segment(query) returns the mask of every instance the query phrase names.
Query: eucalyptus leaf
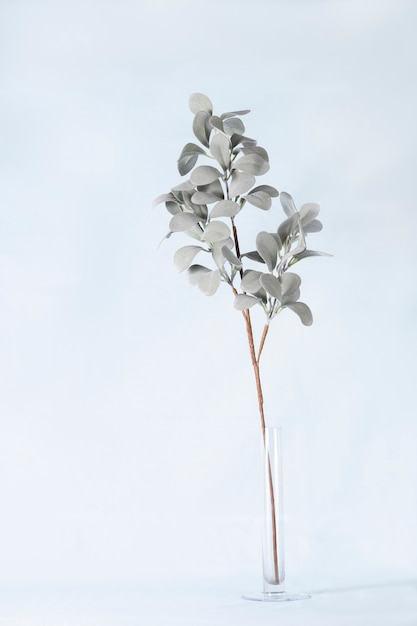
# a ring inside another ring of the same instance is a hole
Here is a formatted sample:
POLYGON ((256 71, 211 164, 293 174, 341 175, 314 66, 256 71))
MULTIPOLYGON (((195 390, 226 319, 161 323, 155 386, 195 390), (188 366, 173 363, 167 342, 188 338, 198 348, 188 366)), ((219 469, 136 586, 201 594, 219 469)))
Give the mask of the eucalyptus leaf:
MULTIPOLYGON (((189 208, 192 212, 197 214, 201 216, 202 206, 193 202, 192 197, 193 193, 187 192, 183 192, 183 198, 185 206, 189 208)), ((207 214, 207 210, 205 213, 207 214)))
POLYGON ((198 159, 198 154, 192 154, 190 155, 184 156, 178 159, 177 164, 178 170, 181 175, 185 175, 191 171, 195 165, 198 159))
POLYGON ((191 182, 195 185, 206 185, 216 180, 223 175, 222 173, 214 167, 210 166, 198 166, 192 173, 190 177, 191 182))
POLYGON ((278 233, 270 233, 273 238, 274 238, 277 243, 278 248, 279 252, 283 246, 280 236, 279 237, 278 233))
POLYGON ((180 192, 188 192, 192 193, 194 189, 194 187, 190 181, 186 180, 187 181, 182 181, 182 182, 171 189, 172 193, 177 195, 179 191, 180 192))
POLYGON ((261 299, 257 297, 252 296, 245 294, 239 294, 235 296, 234 305, 235 308, 240 311, 249 309, 261 301, 261 299))
POLYGON ((276 277, 271 274, 262 274, 259 280, 262 287, 266 290, 268 294, 280 301, 282 297, 282 293, 280 281, 276 277))
POLYGON ((291 265, 291 259, 302 253, 306 248, 305 244, 301 245, 298 245, 292 249, 290 250, 282 257, 281 262, 281 267, 285 268, 287 261, 289 261, 288 265, 291 265))
POLYGON ((303 325, 308 326, 312 325, 313 319, 312 313, 309 307, 305 303, 301 302, 296 302, 292 303, 287 303, 285 308, 288 308, 295 312, 299 317, 303 325))
POLYGON ((241 254, 242 259, 244 257, 248 258, 253 261, 261 263, 265 263, 264 259, 260 256, 259 252, 255 250, 256 251, 252 251, 245 253, 241 254))
POLYGON ((289 296, 294 293, 299 289, 301 283, 301 279, 296 273, 286 272, 280 277, 280 281, 282 293, 283 296, 289 296))
POLYGON ((187 143, 184 147, 179 157, 177 162, 179 173, 182 175, 184 175, 191 171, 200 155, 207 155, 205 151, 200 147, 193 143, 187 143))
POLYGON ((197 187, 198 191, 206 192, 212 194, 217 197, 218 200, 223 199, 224 199, 224 191, 221 183, 219 179, 217 179, 211 183, 207 185, 198 185, 197 187))
POLYGON ((260 280, 259 280, 263 273, 258 271, 252 270, 246 270, 241 281, 241 289, 248 292, 252 293, 256 293, 261 287, 260 280))
POLYGON ((298 231, 299 223, 299 217, 298 213, 292 215, 282 222, 278 228, 278 234, 282 242, 285 242, 290 236, 294 234, 298 231))
POLYGON ((208 218, 208 209, 206 204, 194 204, 193 202, 194 210, 193 208, 193 213, 201 219, 201 221, 206 222, 208 218))
POLYGON ((270 210, 272 203, 270 195, 263 191, 255 191, 253 190, 245 196, 245 199, 251 204, 263 210, 270 210))
POLYGON ((188 284, 191 286, 197 285, 202 275, 213 271, 206 267, 201 265, 196 264, 189 267, 187 271, 188 284))
POLYGON ((175 201, 175 198, 172 193, 166 193, 168 194, 163 194, 154 199, 153 203, 152 204, 152 208, 154 208, 158 205, 162 203, 165 203, 175 201))
POLYGON ((219 270, 215 270, 205 273, 199 278, 198 283, 199 288, 205 295, 210 296, 214 294, 217 290, 221 282, 221 274, 219 270))
POLYGON ((233 118, 227 119, 223 121, 223 127, 225 132, 230 136, 233 134, 243 134, 245 131, 245 127, 242 121, 239 118, 235 117, 233 118))
POLYGON ((174 265, 178 272, 181 272, 188 268, 192 263, 195 257, 200 251, 206 250, 200 246, 189 245, 179 248, 174 255, 174 265))
POLYGON ((209 122, 212 127, 216 129, 222 133, 225 133, 223 122, 220 117, 216 116, 211 116, 209 122))
POLYGON ((299 212, 302 225, 305 227, 305 225, 311 222, 316 218, 320 211, 320 205, 313 203, 306 203, 301 206, 299 212))
POLYGON ((229 193, 230 197, 234 197, 242 195, 251 189, 251 188, 255 183, 255 177, 251 174, 234 170, 231 176, 231 181, 229 187, 229 193))
POLYGON ((305 250, 295 255, 295 261, 301 260, 308 257, 319 256, 326 257, 330 257, 334 255, 318 251, 308 250, 310 249, 305 249, 305 250))
POLYGON ((210 219, 214 218, 225 217, 233 217, 240 212, 241 208, 239 204, 233 201, 229 200, 221 200, 215 205, 211 211, 210 215, 210 219))
POLYGON ((177 202, 166 202, 165 206, 169 213, 170 213, 173 215, 174 215, 183 211, 182 210, 180 206, 177 202))
POLYGON ((225 248, 227 250, 233 247, 233 242, 231 238, 230 238, 211 244, 211 252, 213 259, 215 263, 219 269, 223 269, 226 258, 224 252, 225 248))
POLYGON ((272 272, 275 268, 277 263, 278 253, 278 247, 277 243, 275 239, 271 234, 264 231, 261 231, 256 238, 256 247, 259 254, 263 259, 267 266, 269 271, 272 272))
POLYGON ((218 197, 208 192, 197 191, 192 195, 191 200, 196 204, 205 204, 203 205, 211 204, 218 201, 219 199, 218 197))
POLYGON ((201 242, 201 236, 203 232, 202 227, 199 225, 201 224, 197 224, 186 230, 185 233, 188 236, 200 242, 201 242))
POLYGON ((201 237, 201 240, 206 242, 213 243, 227 239, 230 235, 230 230, 228 226, 222 221, 215 220, 209 222, 206 227, 201 237))
POLYGON ((315 219, 310 222, 304 225, 303 224, 303 229, 306 234, 309 233, 320 232, 323 227, 322 223, 319 220, 315 219))
POLYGON ((180 158, 184 156, 188 156, 192 154, 203 155, 207 155, 206 151, 196 144, 191 142, 190 142, 185 145, 180 154, 180 158))
POLYGON ((269 170, 269 163, 263 158, 258 154, 254 153, 250 153, 241 157, 234 162, 233 167, 238 170, 257 176, 264 174, 269 170))
POLYGON ((271 198, 274 197, 278 197, 279 193, 277 189, 276 188, 269 185, 260 185, 258 186, 252 190, 252 192, 256 192, 261 191, 267 193, 271 198))
POLYGON ((242 267, 242 261, 237 257, 233 253, 227 246, 222 246, 222 252, 225 258, 230 264, 239 269, 242 267))
POLYGON ((296 208, 295 204, 291 195, 286 192, 281 192, 280 197, 280 201, 283 209, 287 216, 290 217, 294 214, 296 213, 296 208))
POLYGON ((252 154, 256 154, 262 158, 265 161, 269 163, 269 157, 267 152, 263 147, 255 145, 245 145, 242 150, 243 154, 247 155, 252 154))
POLYGON ((244 147, 254 147, 257 145, 257 141, 254 139, 250 138, 238 133, 234 133, 230 138, 231 143, 233 148, 237 147, 237 146, 241 145, 244 147))
POLYGON ((213 105, 211 101, 208 97, 203 94, 199 93, 193 93, 189 99, 189 105, 192 113, 197 114, 202 111, 209 113, 211 115, 213 111, 213 105))
POLYGON ((193 131, 198 140, 206 147, 209 148, 209 140, 212 129, 209 121, 211 116, 205 111, 199 111, 195 116, 193 122, 193 131))
POLYGON ((186 212, 182 212, 173 216, 169 224, 169 227, 172 232, 177 232, 186 231, 196 225, 200 220, 197 216, 191 213, 186 212))
POLYGON ((239 110, 241 111, 236 111, 228 112, 221 114, 220 117, 223 120, 228 119, 237 116, 245 115, 251 112, 249 111, 251 110, 239 110))
POLYGON ((224 135, 220 133, 216 133, 213 137, 210 144, 210 151, 213 156, 218 162, 225 171, 230 165, 231 151, 231 145, 229 139, 224 135))
POLYGON ((283 296, 281 302, 282 306, 285 306, 290 303, 294 303, 299 300, 300 296, 300 289, 296 289, 295 291, 291 292, 291 294, 283 296))

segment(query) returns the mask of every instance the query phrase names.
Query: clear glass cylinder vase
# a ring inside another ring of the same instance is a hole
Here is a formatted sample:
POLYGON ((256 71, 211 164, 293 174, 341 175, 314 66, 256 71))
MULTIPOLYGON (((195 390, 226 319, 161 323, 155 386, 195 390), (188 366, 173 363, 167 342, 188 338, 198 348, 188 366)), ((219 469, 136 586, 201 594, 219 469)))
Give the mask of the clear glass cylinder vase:
POLYGON ((261 447, 263 494, 263 532, 262 539, 263 573, 263 591, 243 595, 245 599, 275 602, 308 599, 310 595, 303 593, 288 593, 285 588, 284 526, 282 456, 282 435, 280 427, 266 427, 262 430, 261 447))

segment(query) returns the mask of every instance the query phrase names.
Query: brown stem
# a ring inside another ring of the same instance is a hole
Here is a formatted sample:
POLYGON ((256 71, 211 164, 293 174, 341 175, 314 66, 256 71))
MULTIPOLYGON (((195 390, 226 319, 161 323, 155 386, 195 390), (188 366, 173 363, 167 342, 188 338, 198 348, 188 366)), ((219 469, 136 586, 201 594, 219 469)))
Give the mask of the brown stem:
POLYGON ((269 453, 266 447, 265 426, 265 421, 263 405, 263 397, 259 366, 259 360, 268 330, 268 323, 264 328, 257 360, 256 356, 250 314, 249 309, 242 311, 245 320, 249 346, 252 364, 254 371, 256 383, 259 409, 261 421, 263 440, 265 450, 268 460, 268 476, 269 496, 271 500, 271 512, 272 534, 273 547, 274 575, 275 583, 280 584, 278 561, 278 548, 276 522, 276 515, 274 491, 271 464, 269 453))
POLYGON ((251 322, 250 313, 249 309, 245 309, 243 313, 245 320, 251 360, 254 371, 257 391, 259 411, 261 420, 261 426, 264 431, 265 428, 265 421, 263 405, 263 397, 261 381, 260 376, 259 364, 256 356, 251 322))
MULTIPOLYGON (((269 328, 269 324, 265 325, 261 339, 258 352, 258 358, 256 355, 250 313, 249 309, 241 311, 245 320, 251 360, 255 376, 258 402, 265 453, 268 459, 268 474, 269 496, 271 500, 271 513, 272 533, 273 547, 274 575, 275 583, 280 584, 278 561, 278 545, 277 540, 276 517, 275 503, 271 464, 269 453, 266 448, 265 427, 265 420, 263 404, 263 395, 260 375, 259 362, 269 328)), ((237 230, 232 216, 231 220, 236 253, 236 256, 240 259, 240 250, 237 230)), ((236 289, 232 287, 234 295, 238 295, 236 289)), ((241 267, 240 272, 241 277, 243 277, 243 271, 241 267)), ((228 187, 227 189, 227 198, 228 196, 228 187)))
POLYGON ((264 345, 265 341, 269 328, 269 323, 266 323, 264 327, 263 332, 260 343, 259 347, 257 360, 259 365, 259 363, 260 359, 264 345))

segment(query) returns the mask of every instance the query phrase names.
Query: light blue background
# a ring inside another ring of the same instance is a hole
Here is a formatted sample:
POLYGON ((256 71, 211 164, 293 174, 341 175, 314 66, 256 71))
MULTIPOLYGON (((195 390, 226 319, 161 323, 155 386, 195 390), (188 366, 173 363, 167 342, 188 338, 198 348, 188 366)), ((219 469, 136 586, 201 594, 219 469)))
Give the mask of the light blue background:
MULTIPOLYGON (((412 1, 200 1, 1 1, 0 6, 0 414, 0 582, 105 581, 184 576, 260 579, 257 405, 243 322, 225 287, 211 299, 190 288, 172 266, 172 256, 181 237, 158 246, 170 219, 163 207, 150 210, 152 199, 179 182, 175 163, 183 144, 193 140, 187 97, 196 90, 208 94, 218 112, 250 107, 246 131, 268 150, 272 169, 262 180, 292 194, 297 204, 319 202, 325 230, 311 237, 311 247, 335 254, 332 259, 310 259, 301 264, 303 299, 313 308, 314 326, 305 328, 287 311, 273 323, 264 355, 263 370, 267 416, 285 430, 285 488, 287 567, 289 577, 306 587, 361 581, 399 580, 416 576, 417 471, 415 401, 416 269, 416 4, 412 1)), ((277 201, 268 215, 253 209, 253 232, 277 225, 284 216, 277 201)))

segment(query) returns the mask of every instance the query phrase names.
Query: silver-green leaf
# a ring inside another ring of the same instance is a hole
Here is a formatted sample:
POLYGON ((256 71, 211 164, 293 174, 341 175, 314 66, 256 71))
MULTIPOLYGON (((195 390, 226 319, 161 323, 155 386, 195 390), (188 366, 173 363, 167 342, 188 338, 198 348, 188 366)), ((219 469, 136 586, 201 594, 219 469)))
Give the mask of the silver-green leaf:
MULTIPOLYGON (((197 200, 193 199, 194 195, 202 193, 206 199, 204 204, 210 204, 217 201, 224 199, 224 191, 221 183, 219 179, 217 179, 211 183, 207 185, 198 185, 197 190, 193 195, 192 200, 198 204, 197 200)), ((197 195, 197 199, 200 200, 200 195, 197 195)))
POLYGON ((287 216, 290 217, 296 212, 296 207, 294 201, 292 197, 289 193, 285 192, 281 192, 280 197, 280 201, 283 209, 287 216))
POLYGON ((246 200, 251 204, 263 210, 270 210, 272 203, 270 195, 263 191, 255 191, 253 190, 245 196, 246 200))
POLYGON ((269 170, 269 163, 260 155, 256 153, 251 153, 241 157, 235 161, 233 167, 238 170, 257 176, 264 174, 269 170))
POLYGON ((277 263, 278 253, 278 246, 277 242, 273 236, 269 232, 261 231, 256 238, 256 247, 258 252, 267 265, 269 271, 272 272, 275 268, 277 263))
POLYGON ((211 116, 213 109, 213 105, 211 101, 208 97, 203 94, 199 93, 193 93, 189 99, 189 105, 192 113, 196 114, 202 111, 209 113, 211 116))
POLYGON ((167 193, 169 194, 163 194, 154 199, 152 204, 152 208, 155 208, 158 204, 170 202, 175 201, 175 198, 172 193, 167 193))
POLYGON ((234 201, 228 200, 221 200, 214 206, 210 214, 210 218, 227 217, 234 217, 241 209, 240 205, 234 201))
POLYGON ((257 271, 253 270, 247 270, 244 275, 241 281, 241 288, 243 291, 247 291, 251 293, 255 293, 260 290, 261 286, 259 278, 263 275, 262 272, 257 271))
POLYGON ((188 284, 192 286, 197 285, 202 275, 213 271, 206 267, 201 265, 196 264, 189 267, 187 271, 188 284))
POLYGON ((292 303, 287 303, 285 306, 295 312, 299 317, 304 326, 309 326, 313 324, 313 318, 312 313, 309 307, 305 303, 301 302, 296 302, 292 303))
POLYGON ((188 268, 192 263, 195 257, 200 251, 205 250, 200 246, 196 246, 190 245, 179 248, 176 252, 174 256, 174 264, 178 272, 181 272, 188 268))
POLYGON ((209 184, 213 182, 223 175, 222 173, 214 167, 210 166, 199 166, 191 173, 190 180, 193 185, 205 185, 209 184))
POLYGON ((211 244, 211 251, 212 257, 216 265, 219 269, 223 269, 226 258, 224 252, 225 249, 229 249, 233 247, 233 240, 229 237, 228 239, 217 242, 211 244))
POLYGON ((230 230, 228 226, 224 222, 215 220, 209 222, 206 227, 201 237, 201 240, 206 242, 213 243, 227 239, 230 235, 230 230))
POLYGON ((268 185, 260 185, 258 186, 252 190, 252 192, 256 192, 261 191, 267 193, 271 198, 274 197, 278 197, 279 193, 277 189, 275 187, 268 185))
POLYGON ((236 111, 228 112, 221 114, 220 117, 223 120, 228 119, 237 116, 245 115, 251 112, 249 111, 251 110, 239 110, 241 111, 236 111))
POLYGON ((235 117, 234 118, 226 119, 223 122, 224 131, 229 135, 236 134, 243 134, 245 131, 245 127, 242 121, 239 118, 235 117))
POLYGON ((205 151, 194 143, 188 143, 183 149, 178 159, 177 164, 180 175, 184 175, 191 171, 200 155, 206 155, 205 151))
POLYGON ((312 221, 304 225, 303 224, 303 229, 306 234, 309 233, 319 232, 321 231, 323 227, 322 223, 318 220, 317 219, 313 219, 312 221))
POLYGON ((212 128, 209 122, 210 118, 210 114, 205 111, 199 111, 195 116, 193 122, 193 131, 198 140, 206 147, 209 147, 209 140, 212 128))
POLYGON ((229 193, 230 197, 234 197, 239 196, 245 193, 250 190, 255 183, 255 177, 251 174, 234 170, 231 176, 231 180, 229 188, 229 193))
POLYGON ((209 296, 214 294, 217 290, 221 282, 221 274, 219 270, 214 270, 203 274, 198 281, 198 287, 204 294, 209 296))
POLYGON ((235 255, 233 253, 227 246, 222 246, 222 252, 226 260, 232 265, 238 269, 242 267, 242 263, 240 259, 235 255))
POLYGON ((320 205, 313 203, 307 203, 302 205, 299 211, 300 215, 301 222, 303 227, 307 224, 311 222, 316 218, 320 211, 320 205))
POLYGON ((301 278, 297 274, 290 272, 285 272, 280 278, 281 287, 283 296, 289 296, 297 291, 300 286, 301 282, 301 278))
POLYGON ((268 294, 275 298, 280 302, 282 298, 282 294, 281 285, 279 281, 276 277, 271 274, 262 274, 259 279, 261 286, 266 290, 268 294))
POLYGON ((231 155, 230 154, 231 147, 229 139, 224 135, 220 133, 216 133, 213 137, 210 144, 210 150, 213 157, 217 160, 221 167, 225 170, 229 167, 231 155))
POLYGON ((216 116, 211 116, 209 122, 212 127, 218 130, 222 133, 224 133, 225 132, 223 124, 223 122, 220 117, 216 116))
POLYGON ((252 251, 245 253, 241 254, 241 258, 246 257, 253 261, 261 263, 266 263, 260 255, 259 252, 255 250, 256 251, 252 251))
POLYGON ((333 256, 333 255, 326 253, 323 252, 310 250, 306 249, 306 250, 294 255, 294 262, 301 260, 308 257, 319 256, 329 257, 333 256))
POLYGON ((169 227, 172 232, 181 232, 186 231, 196 225, 201 219, 195 215, 191 213, 185 212, 175 214, 169 223, 169 227))
POLYGON ((257 297, 252 296, 245 294, 239 294, 235 296, 234 305, 235 308, 240 311, 249 309, 261 301, 261 299, 257 297))
POLYGON ((282 242, 285 242, 289 236, 294 234, 298 231, 299 223, 299 216, 297 212, 284 220, 279 226, 277 231, 280 238, 282 242))

